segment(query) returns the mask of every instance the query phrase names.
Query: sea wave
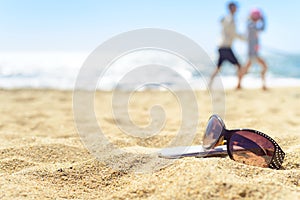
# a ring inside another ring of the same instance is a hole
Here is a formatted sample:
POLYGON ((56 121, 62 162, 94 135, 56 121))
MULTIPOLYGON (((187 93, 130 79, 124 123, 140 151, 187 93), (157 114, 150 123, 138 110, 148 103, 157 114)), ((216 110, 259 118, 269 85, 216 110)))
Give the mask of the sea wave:
MULTIPOLYGON (((0 55, 0 88, 8 89, 21 88, 38 88, 65 89, 70 90, 74 89, 77 76, 83 64, 90 53, 84 52, 73 52, 69 53, 61 52, 25 52, 12 53, 2 52, 0 55)), ((300 86, 300 69, 299 71, 300 56, 294 55, 281 55, 269 54, 264 56, 269 65, 269 70, 266 79, 267 85, 270 87, 300 86)), ((193 89, 206 89, 208 78, 215 66, 207 66, 208 71, 203 71, 200 75, 191 68, 187 67, 186 63, 164 55, 159 58, 163 60, 164 64, 171 63, 178 76, 173 74, 171 76, 162 71, 153 71, 151 76, 160 75, 161 83, 168 87, 175 88, 178 86, 177 82, 180 76, 184 77, 193 89)), ((133 68, 127 57, 126 63, 118 62, 114 68, 112 67, 102 78, 102 83, 98 85, 98 89, 109 90, 113 89, 124 75, 133 68)), ((233 88, 237 85, 236 69, 230 65, 226 65, 222 67, 221 78, 224 88, 233 88)), ((248 75, 244 77, 242 84, 244 88, 257 88, 261 87, 260 70, 259 66, 254 65, 251 69, 248 75)), ((150 76, 149 73, 141 73, 136 75, 134 79, 122 86, 125 89, 137 84, 147 76, 150 76)), ((147 63, 153 63, 153 56, 144 54, 141 61, 141 55, 139 55, 139 59, 135 61, 134 65, 138 66, 147 63)), ((134 55, 130 60, 135 60, 134 55)))

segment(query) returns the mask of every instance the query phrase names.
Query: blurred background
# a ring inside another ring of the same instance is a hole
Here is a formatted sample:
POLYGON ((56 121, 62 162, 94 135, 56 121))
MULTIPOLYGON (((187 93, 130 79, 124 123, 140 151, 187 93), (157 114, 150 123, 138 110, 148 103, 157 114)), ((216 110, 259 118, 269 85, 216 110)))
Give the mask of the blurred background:
MULTIPOLYGON (((158 28, 172 30, 185 35, 203 47, 213 61, 216 62, 217 56, 217 45, 220 34, 220 19, 227 14, 227 5, 229 1, 221 0, 202 1, 194 0, 145 0, 141 1, 137 0, 112 0, 108 1, 100 0, 66 0, 62 1, 54 0, 41 1, 37 0, 10 1, 0 0, 0 22, 1 26, 0 37, 0 88, 45 88, 72 89, 78 72, 84 61, 91 52, 104 41, 120 33, 141 28, 158 28)), ((267 24, 266 30, 260 35, 262 47, 261 51, 270 68, 267 79, 270 85, 277 86, 300 86, 300 42, 298 38, 300 34, 300 19, 299 12, 300 2, 290 0, 276 2, 269 0, 242 0, 236 1, 239 6, 236 21, 239 33, 245 33, 249 10, 255 7, 262 9, 265 15, 267 24)), ((235 83, 235 68, 227 65, 222 69, 222 76, 225 86, 232 87, 235 83)), ((246 43, 237 40, 234 45, 234 51, 244 64, 246 58, 246 43)), ((259 67, 253 66, 251 74, 247 77, 250 87, 256 87, 256 77, 259 81, 259 67)))

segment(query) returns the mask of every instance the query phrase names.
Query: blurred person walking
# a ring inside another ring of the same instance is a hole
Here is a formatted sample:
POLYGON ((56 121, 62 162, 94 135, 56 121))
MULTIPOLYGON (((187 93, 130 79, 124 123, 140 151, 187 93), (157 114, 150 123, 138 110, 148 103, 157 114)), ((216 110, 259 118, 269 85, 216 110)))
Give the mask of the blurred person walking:
POLYGON ((241 83, 242 73, 241 66, 235 55, 232 50, 232 45, 233 41, 237 38, 244 40, 245 38, 241 35, 236 32, 235 15, 237 11, 237 3, 233 2, 228 3, 228 9, 229 13, 227 16, 223 17, 221 21, 222 29, 221 41, 220 42, 218 51, 219 53, 219 57, 217 65, 217 67, 213 73, 210 79, 209 83, 209 87, 211 87, 213 83, 213 81, 215 77, 219 72, 224 61, 228 61, 237 67, 237 72, 238 80, 237 89, 241 89, 241 83))
POLYGON ((266 90, 265 75, 267 71, 268 67, 264 59, 259 56, 259 51, 260 47, 259 42, 259 32, 264 31, 265 29, 265 22, 264 17, 261 11, 260 10, 255 8, 251 10, 250 15, 248 22, 247 28, 248 52, 248 61, 247 61, 245 66, 243 69, 242 76, 244 76, 248 71, 251 66, 252 66, 253 62, 257 62, 262 68, 261 74, 262 82, 262 87, 265 91, 266 90))

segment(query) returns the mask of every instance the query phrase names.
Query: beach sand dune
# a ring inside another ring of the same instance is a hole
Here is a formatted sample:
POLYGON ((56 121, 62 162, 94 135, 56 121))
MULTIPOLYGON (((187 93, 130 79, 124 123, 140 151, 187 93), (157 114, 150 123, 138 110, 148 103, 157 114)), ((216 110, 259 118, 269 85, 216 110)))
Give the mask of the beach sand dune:
MULTIPOLYGON (((197 158, 192 157, 174 160, 170 160, 159 158, 153 154, 144 153, 155 152, 171 144, 181 126, 181 108, 175 96, 167 92, 150 91, 140 92, 132 95, 125 110, 118 103, 112 106, 111 100, 112 96, 111 92, 98 92, 95 96, 95 115, 101 129, 112 146, 103 147, 101 142, 95 141, 94 150, 99 159, 89 152, 78 135, 73 115, 72 91, 40 90, 0 90, 0 108, 1 112, 0 129, 0 199, 57 199, 61 198, 74 199, 243 199, 300 199, 300 88, 273 88, 268 91, 264 91, 257 89, 236 91, 226 90, 224 120, 228 129, 239 128, 248 128, 260 130, 275 139, 286 153, 286 157, 281 170, 274 170, 244 165, 231 160, 227 157, 197 158), (131 135, 137 129, 132 129, 132 125, 126 116, 127 107, 132 122, 138 127, 146 127, 150 124, 157 128, 161 126, 161 119, 165 123, 156 135, 145 132, 147 138, 140 135, 131 135), (164 109, 164 115, 155 115, 151 118, 151 108, 156 105, 161 105, 164 109), (116 109, 116 114, 112 115, 112 108, 116 109), (165 120, 160 117, 165 116, 165 120)), ((214 112, 209 93, 200 90, 196 95, 199 107, 199 120, 193 120, 195 116, 191 112, 190 121, 182 127, 183 134, 182 141, 189 137, 193 136, 192 145, 200 144, 208 118, 214 112), (196 134, 191 136, 190 127, 196 127, 196 134)), ((92 130, 86 132, 88 138, 92 130)))

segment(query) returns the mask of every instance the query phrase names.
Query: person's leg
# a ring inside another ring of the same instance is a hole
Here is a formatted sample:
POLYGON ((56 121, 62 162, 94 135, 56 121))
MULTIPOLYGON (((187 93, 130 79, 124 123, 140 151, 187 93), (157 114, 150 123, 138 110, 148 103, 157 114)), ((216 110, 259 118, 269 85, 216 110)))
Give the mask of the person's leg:
POLYGON ((220 71, 221 66, 224 61, 226 58, 225 54, 223 53, 227 53, 223 51, 225 50, 221 48, 217 51, 219 52, 219 57, 217 67, 211 76, 208 86, 210 88, 212 87, 213 81, 216 76, 220 71))
POLYGON ((211 88, 213 81, 216 75, 218 74, 220 70, 220 66, 218 66, 213 73, 210 79, 209 83, 208 87, 209 85, 209 88, 211 88))
POLYGON ((237 73, 238 81, 237 88, 235 89, 240 89, 241 87, 241 81, 242 75, 241 66, 238 60, 233 52, 231 48, 229 48, 227 52, 227 59, 229 62, 237 67, 237 73))
POLYGON ((262 84, 263 84, 262 88, 265 90, 267 89, 266 86, 265 79, 265 75, 267 71, 268 67, 266 63, 262 58, 258 57, 257 58, 258 63, 262 66, 261 76, 262 80, 262 84))
POLYGON ((248 71, 252 64, 252 62, 250 58, 249 59, 248 61, 247 61, 245 66, 244 67, 240 67, 240 71, 239 84, 241 84, 242 80, 242 79, 248 71))
POLYGON ((247 62, 246 61, 246 65, 242 68, 241 72, 242 70, 241 74, 243 75, 241 75, 243 78, 244 75, 248 73, 248 71, 252 64, 251 58, 249 58, 247 62))
POLYGON ((238 80, 237 89, 241 89, 241 82, 243 74, 242 72, 242 68, 240 64, 238 63, 236 64, 237 68, 237 72, 238 80))

